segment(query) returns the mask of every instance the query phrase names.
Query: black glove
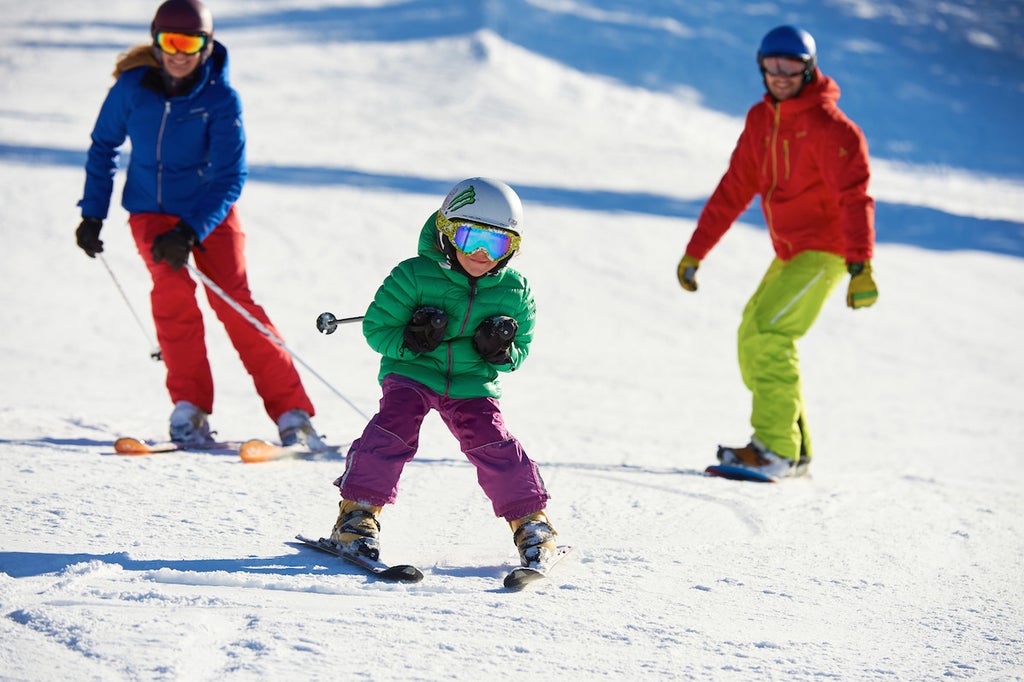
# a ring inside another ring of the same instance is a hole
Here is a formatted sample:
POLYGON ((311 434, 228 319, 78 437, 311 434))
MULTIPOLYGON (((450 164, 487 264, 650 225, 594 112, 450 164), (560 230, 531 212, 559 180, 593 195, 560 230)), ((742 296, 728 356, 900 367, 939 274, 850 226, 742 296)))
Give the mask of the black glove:
POLYGON ((446 313, 441 309, 430 306, 421 306, 415 310, 411 319, 405 328, 403 334, 403 346, 413 352, 419 354, 433 351, 443 342, 446 331, 448 318, 446 313))
POLYGON ((490 363, 499 365, 511 362, 509 351, 518 329, 516 320, 508 316, 498 315, 487 318, 479 325, 475 331, 472 343, 473 347, 483 359, 490 363))
POLYGON ((154 239, 151 252, 155 262, 165 261, 174 270, 179 270, 186 264, 191 250, 196 244, 196 235, 193 229, 183 220, 179 220, 175 227, 170 230, 160 234, 154 239))
POLYGON ((95 258, 96 254, 104 251, 102 240, 99 239, 99 235, 102 228, 102 219, 91 217, 83 217, 81 222, 76 231, 76 235, 77 245, 91 258, 95 258))

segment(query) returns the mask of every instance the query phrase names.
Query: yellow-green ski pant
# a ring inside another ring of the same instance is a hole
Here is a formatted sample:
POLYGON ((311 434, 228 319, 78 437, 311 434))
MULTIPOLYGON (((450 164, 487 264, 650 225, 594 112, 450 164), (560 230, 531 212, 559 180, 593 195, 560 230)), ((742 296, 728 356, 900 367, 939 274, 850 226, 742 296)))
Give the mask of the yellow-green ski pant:
POLYGON ((825 302, 845 275, 845 262, 841 256, 821 251, 804 251, 787 262, 776 258, 771 264, 756 291, 745 307, 738 331, 738 358, 743 381, 752 394, 751 424, 754 436, 770 450, 780 456, 792 459, 812 456, 811 441, 807 428, 796 343, 809 329, 817 318, 825 302))

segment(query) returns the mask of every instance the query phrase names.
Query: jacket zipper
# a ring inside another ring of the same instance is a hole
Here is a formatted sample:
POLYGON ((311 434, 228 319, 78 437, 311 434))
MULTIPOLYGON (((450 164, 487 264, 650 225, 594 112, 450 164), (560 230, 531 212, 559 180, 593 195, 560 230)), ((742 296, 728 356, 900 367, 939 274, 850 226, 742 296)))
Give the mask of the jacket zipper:
MULTIPOLYGON (((779 176, 779 133, 781 125, 781 101, 775 105, 773 126, 769 151, 772 177, 771 185, 765 194, 763 202, 768 230, 773 241, 780 241, 786 244, 787 248, 792 252, 792 246, 788 240, 783 239, 776 233, 771 205, 772 196, 777 188, 779 176)), ((785 168, 785 177, 788 181, 790 174, 790 157, 788 140, 782 140, 783 154, 782 162, 785 168)))
POLYGON ((165 103, 163 115, 159 127, 156 148, 157 176, 157 186, 156 190, 157 198, 157 202, 161 212, 163 212, 162 197, 162 177, 163 173, 162 152, 162 143, 166 127, 166 123, 170 113, 171 103, 168 99, 165 103))
MULTIPOLYGON (((474 279, 470 285, 468 304, 458 334, 459 336, 464 332, 469 321, 470 316, 477 289, 477 283, 474 279)), ((453 354, 450 340, 447 344, 447 367, 444 397, 449 397, 453 370, 453 354)))
POLYGON ((777 185, 778 175, 778 155, 777 151, 781 112, 781 103, 776 103, 774 109, 774 118, 772 132, 769 147, 769 158, 771 173, 771 183, 764 197, 764 206, 768 230, 773 239, 775 239, 775 234, 771 204, 771 199, 777 185))

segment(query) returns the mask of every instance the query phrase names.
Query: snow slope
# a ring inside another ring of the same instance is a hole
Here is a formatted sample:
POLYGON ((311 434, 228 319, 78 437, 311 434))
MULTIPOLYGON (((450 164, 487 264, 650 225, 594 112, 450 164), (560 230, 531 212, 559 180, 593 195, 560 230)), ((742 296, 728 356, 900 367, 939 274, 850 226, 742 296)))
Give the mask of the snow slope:
MULTIPOLYGON (((525 199, 528 235, 518 263, 538 295, 540 325, 529 363, 504 381, 506 421, 542 467, 560 537, 578 548, 546 585, 514 595, 499 588, 515 554, 506 525, 493 517, 470 468, 437 418, 427 419, 419 457, 406 469, 399 501, 382 516, 385 558, 419 564, 427 578, 413 587, 383 584, 287 542, 295 533, 326 534, 334 518, 341 458, 249 466, 227 456, 185 454, 129 459, 110 454, 116 435, 162 436, 169 411, 161 366, 149 359, 148 281, 118 208, 104 227, 107 263, 146 327, 140 329, 108 272, 73 245, 86 145, 117 52, 144 40, 155 2, 5 2, 0 37, 0 204, 3 335, 0 344, 0 680, 149 680, 348 679, 385 680, 572 679, 1021 679, 1024 675, 1024 463, 1024 366, 1019 343, 1024 319, 1024 142, 1017 116, 1024 93, 1024 6, 1020 1, 940 3, 857 0, 686 3, 664 0, 356 1, 219 0, 211 3, 244 102, 252 175, 241 200, 252 287, 296 353, 331 384, 304 373, 322 431, 339 444, 358 436, 365 420, 331 391, 337 388, 368 414, 375 410, 377 361, 353 326, 323 337, 313 327, 317 314, 359 315, 392 265, 413 253, 418 227, 455 181, 478 173, 507 179, 525 199), (682 293, 673 272, 701 206, 724 169, 747 108, 761 93, 752 53, 767 28, 798 19, 818 37, 823 69, 844 86, 844 105, 872 144, 879 215, 878 306, 852 313, 837 293, 800 349, 818 456, 811 478, 771 487, 703 478, 718 443, 743 443, 750 402, 736 369, 733 338, 741 310, 771 257, 756 210, 749 212, 702 265, 700 293, 682 293)), ((274 430, 218 323, 208 314, 208 341, 218 389, 214 426, 224 438, 274 437, 274 430)))

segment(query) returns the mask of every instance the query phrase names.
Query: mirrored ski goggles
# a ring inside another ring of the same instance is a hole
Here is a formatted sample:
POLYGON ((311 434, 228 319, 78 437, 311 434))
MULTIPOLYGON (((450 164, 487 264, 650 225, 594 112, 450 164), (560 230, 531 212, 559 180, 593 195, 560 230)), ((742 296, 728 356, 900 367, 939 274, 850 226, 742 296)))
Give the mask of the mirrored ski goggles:
POLYGON ((490 259, 497 261, 507 257, 519 248, 521 239, 518 235, 498 228, 467 222, 452 222, 445 218, 442 214, 438 212, 436 222, 437 230, 447 236, 454 246, 460 251, 468 255, 482 249, 490 259))
POLYGON ((802 76, 806 73, 807 65, 802 60, 784 57, 764 57, 761 62, 761 71, 770 76, 778 76, 791 78, 802 76))
POLYGON ((155 38, 155 43, 164 53, 173 55, 179 52, 188 55, 193 55, 199 53, 206 47, 209 37, 205 34, 189 34, 170 32, 158 32, 155 38))

